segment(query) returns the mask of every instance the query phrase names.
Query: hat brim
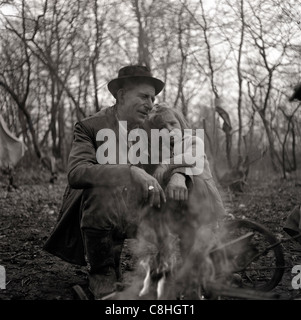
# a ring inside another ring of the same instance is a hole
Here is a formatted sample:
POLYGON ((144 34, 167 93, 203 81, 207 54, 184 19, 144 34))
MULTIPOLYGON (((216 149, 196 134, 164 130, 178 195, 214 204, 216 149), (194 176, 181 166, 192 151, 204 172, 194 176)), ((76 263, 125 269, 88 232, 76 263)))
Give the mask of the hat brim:
POLYGON ((143 76, 128 76, 126 77, 122 77, 111 80, 108 84, 108 89, 115 98, 119 89, 123 87, 122 86, 127 80, 134 79, 140 79, 141 83, 145 82, 149 83, 154 86, 155 90, 155 95, 158 95, 163 89, 165 85, 165 83, 158 79, 153 77, 143 76))

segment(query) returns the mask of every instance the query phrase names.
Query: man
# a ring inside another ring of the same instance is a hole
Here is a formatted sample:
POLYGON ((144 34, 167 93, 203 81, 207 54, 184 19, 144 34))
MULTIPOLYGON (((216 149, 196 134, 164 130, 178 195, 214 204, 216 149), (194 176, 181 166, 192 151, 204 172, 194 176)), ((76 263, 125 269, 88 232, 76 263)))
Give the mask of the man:
MULTIPOLYGON (((49 238, 44 246, 45 250, 69 262, 81 265, 88 265, 89 277, 89 288, 96 299, 112 292, 120 274, 119 269, 120 256, 124 240, 129 237, 134 237, 141 212, 148 206, 159 207, 161 203, 166 201, 165 194, 157 180, 140 167, 129 163, 101 164, 96 157, 98 148, 104 143, 97 135, 100 130, 109 129, 116 134, 116 160, 119 152, 124 146, 129 131, 142 125, 152 109, 155 96, 159 94, 164 87, 164 83, 160 80, 153 77, 149 69, 143 66, 127 66, 119 70, 118 77, 108 83, 108 88, 116 100, 116 104, 76 123, 74 131, 74 138, 68 162, 68 180, 69 184, 64 195, 58 222, 49 238)), ((177 195, 186 189, 185 185, 177 184, 177 173, 175 173, 169 186, 177 195)))

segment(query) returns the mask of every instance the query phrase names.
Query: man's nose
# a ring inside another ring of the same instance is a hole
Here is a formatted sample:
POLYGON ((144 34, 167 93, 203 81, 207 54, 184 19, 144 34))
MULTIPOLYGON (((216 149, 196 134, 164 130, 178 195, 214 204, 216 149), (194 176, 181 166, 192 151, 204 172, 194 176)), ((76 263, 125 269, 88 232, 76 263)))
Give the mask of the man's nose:
POLYGON ((153 108, 154 104, 151 98, 148 98, 147 105, 148 109, 151 111, 153 108))

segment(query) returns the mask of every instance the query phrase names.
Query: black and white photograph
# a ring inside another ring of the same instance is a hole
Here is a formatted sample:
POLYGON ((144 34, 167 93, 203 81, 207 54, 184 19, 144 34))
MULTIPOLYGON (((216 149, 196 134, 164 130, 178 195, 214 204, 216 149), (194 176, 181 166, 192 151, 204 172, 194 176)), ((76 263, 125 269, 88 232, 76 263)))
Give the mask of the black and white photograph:
POLYGON ((201 315, 201 301, 216 301, 301 300, 301 2, 296 0, 0 0, 0 301, 94 301, 100 303, 99 316, 127 316, 146 319, 167 315, 177 317, 201 315))

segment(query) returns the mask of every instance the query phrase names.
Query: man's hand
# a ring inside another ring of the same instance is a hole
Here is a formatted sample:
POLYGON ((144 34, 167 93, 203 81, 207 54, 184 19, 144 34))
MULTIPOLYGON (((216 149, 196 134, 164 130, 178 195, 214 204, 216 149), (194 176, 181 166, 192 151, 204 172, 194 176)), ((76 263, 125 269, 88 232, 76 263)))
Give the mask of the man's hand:
POLYGON ((179 173, 174 173, 176 174, 173 174, 165 190, 168 197, 169 198, 178 201, 183 201, 188 200, 188 190, 186 184, 186 179, 184 175, 179 173))
POLYGON ((142 188, 143 194, 143 198, 145 202, 149 200, 150 207, 151 206, 155 206, 160 207, 160 205, 161 201, 166 202, 166 199, 165 194, 163 190, 158 182, 154 177, 150 175, 144 170, 140 168, 135 166, 131 166, 130 168, 131 172, 131 175, 134 182, 135 183, 142 188))

